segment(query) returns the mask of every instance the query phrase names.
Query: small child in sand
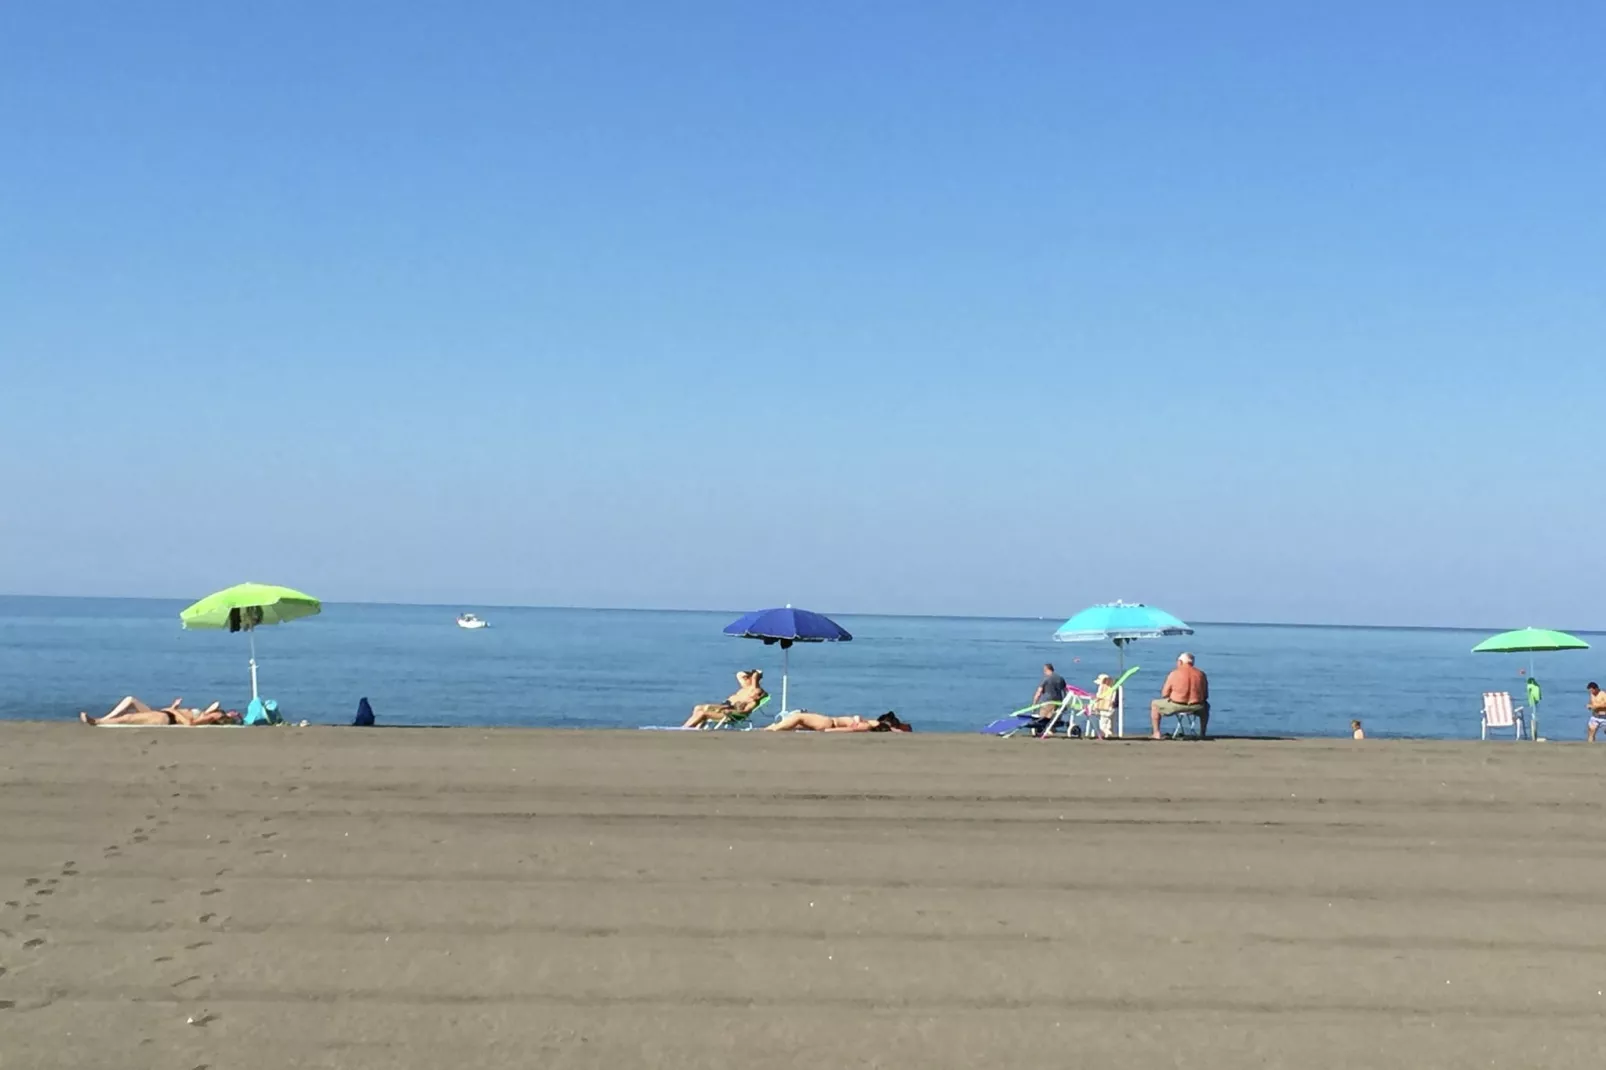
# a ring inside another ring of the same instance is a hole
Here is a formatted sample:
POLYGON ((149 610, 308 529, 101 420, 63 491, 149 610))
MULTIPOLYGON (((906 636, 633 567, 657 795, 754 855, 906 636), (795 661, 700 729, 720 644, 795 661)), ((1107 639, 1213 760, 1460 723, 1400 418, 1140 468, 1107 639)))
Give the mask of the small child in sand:
POLYGON ((1366 738, 1361 720, 1357 719, 1352 719, 1350 726, 1352 730, 1352 735, 1355 740, 1362 740, 1366 738))

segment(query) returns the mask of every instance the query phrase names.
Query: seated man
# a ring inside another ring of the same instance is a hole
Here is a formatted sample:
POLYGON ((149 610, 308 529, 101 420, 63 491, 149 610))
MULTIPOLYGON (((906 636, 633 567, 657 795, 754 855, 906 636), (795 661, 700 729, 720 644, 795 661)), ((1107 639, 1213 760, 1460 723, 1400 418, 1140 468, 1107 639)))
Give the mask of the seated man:
POLYGON ((1207 675, 1195 668, 1193 654, 1184 652, 1177 658, 1177 667, 1166 678, 1160 698, 1151 702, 1151 739, 1163 739, 1160 727, 1161 717, 1182 714, 1198 715, 1201 739, 1207 735, 1209 712, 1209 693, 1207 675))
POLYGON ((696 705, 682 728, 697 728, 709 722, 722 723, 745 718, 768 696, 761 685, 762 671, 758 669, 737 671, 738 690, 721 703, 696 705))

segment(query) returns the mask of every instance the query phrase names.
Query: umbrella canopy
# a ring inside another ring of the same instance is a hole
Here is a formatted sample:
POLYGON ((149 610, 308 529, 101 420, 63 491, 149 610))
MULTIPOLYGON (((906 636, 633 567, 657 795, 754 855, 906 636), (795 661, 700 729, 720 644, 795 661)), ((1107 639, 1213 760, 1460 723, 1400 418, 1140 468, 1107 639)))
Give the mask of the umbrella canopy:
POLYGON ((285 622, 321 612, 321 603, 311 596, 286 587, 253 583, 244 583, 219 591, 193 604, 179 614, 184 629, 244 630, 248 633, 251 654, 249 662, 253 701, 259 697, 254 632, 257 627, 285 622))
POLYGON ((1589 649, 1589 643, 1567 633, 1530 627, 1498 634, 1482 641, 1472 649, 1476 653, 1507 653, 1552 651, 1576 649, 1589 649))
POLYGON ((852 641, 852 635, 825 615, 789 606, 759 610, 745 615, 725 627, 724 634, 737 637, 762 640, 766 645, 779 644, 783 651, 783 678, 780 714, 789 713, 787 703, 790 647, 795 643, 834 642, 852 641))
POLYGON ((724 629, 725 634, 739 637, 761 639, 767 644, 779 642, 785 647, 797 642, 851 641, 852 635, 829 618, 820 614, 787 606, 752 612, 733 622, 724 629))
POLYGON ((1193 629, 1172 614, 1156 607, 1117 601, 1087 608, 1066 621, 1054 634, 1054 640, 1064 642, 1097 641, 1113 641, 1119 644, 1138 639, 1188 635, 1193 634, 1193 629))

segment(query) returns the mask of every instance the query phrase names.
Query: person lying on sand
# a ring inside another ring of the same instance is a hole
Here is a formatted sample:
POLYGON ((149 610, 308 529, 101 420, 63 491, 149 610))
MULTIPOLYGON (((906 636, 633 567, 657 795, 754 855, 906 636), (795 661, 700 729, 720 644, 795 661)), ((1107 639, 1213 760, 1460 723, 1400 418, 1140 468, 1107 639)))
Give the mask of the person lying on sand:
POLYGON ((738 690, 721 703, 696 705, 682 728, 697 728, 708 722, 723 723, 749 715, 767 695, 761 685, 762 671, 758 669, 737 671, 738 690))
POLYGON ((223 711, 218 701, 203 709, 181 707, 182 699, 177 697, 169 706, 157 709, 149 706, 134 696, 126 696, 106 714, 98 718, 92 718, 85 712, 80 712, 80 720, 87 725, 179 725, 188 726, 239 723, 239 715, 233 711, 223 711))
POLYGON ((868 720, 857 715, 833 717, 809 711, 797 711, 766 727, 765 731, 873 732, 912 732, 912 726, 900 720, 895 713, 890 711, 873 720, 868 720))

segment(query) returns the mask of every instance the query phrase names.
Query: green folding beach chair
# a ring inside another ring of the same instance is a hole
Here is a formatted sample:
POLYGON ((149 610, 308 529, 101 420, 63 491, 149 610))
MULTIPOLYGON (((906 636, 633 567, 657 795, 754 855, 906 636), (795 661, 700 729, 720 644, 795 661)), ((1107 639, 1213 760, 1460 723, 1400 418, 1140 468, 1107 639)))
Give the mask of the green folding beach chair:
POLYGON ((744 713, 732 713, 723 721, 706 722, 702 727, 709 730, 721 730, 728 729, 751 730, 755 727, 751 720, 754 714, 763 709, 770 701, 771 696, 766 694, 752 709, 744 713))

